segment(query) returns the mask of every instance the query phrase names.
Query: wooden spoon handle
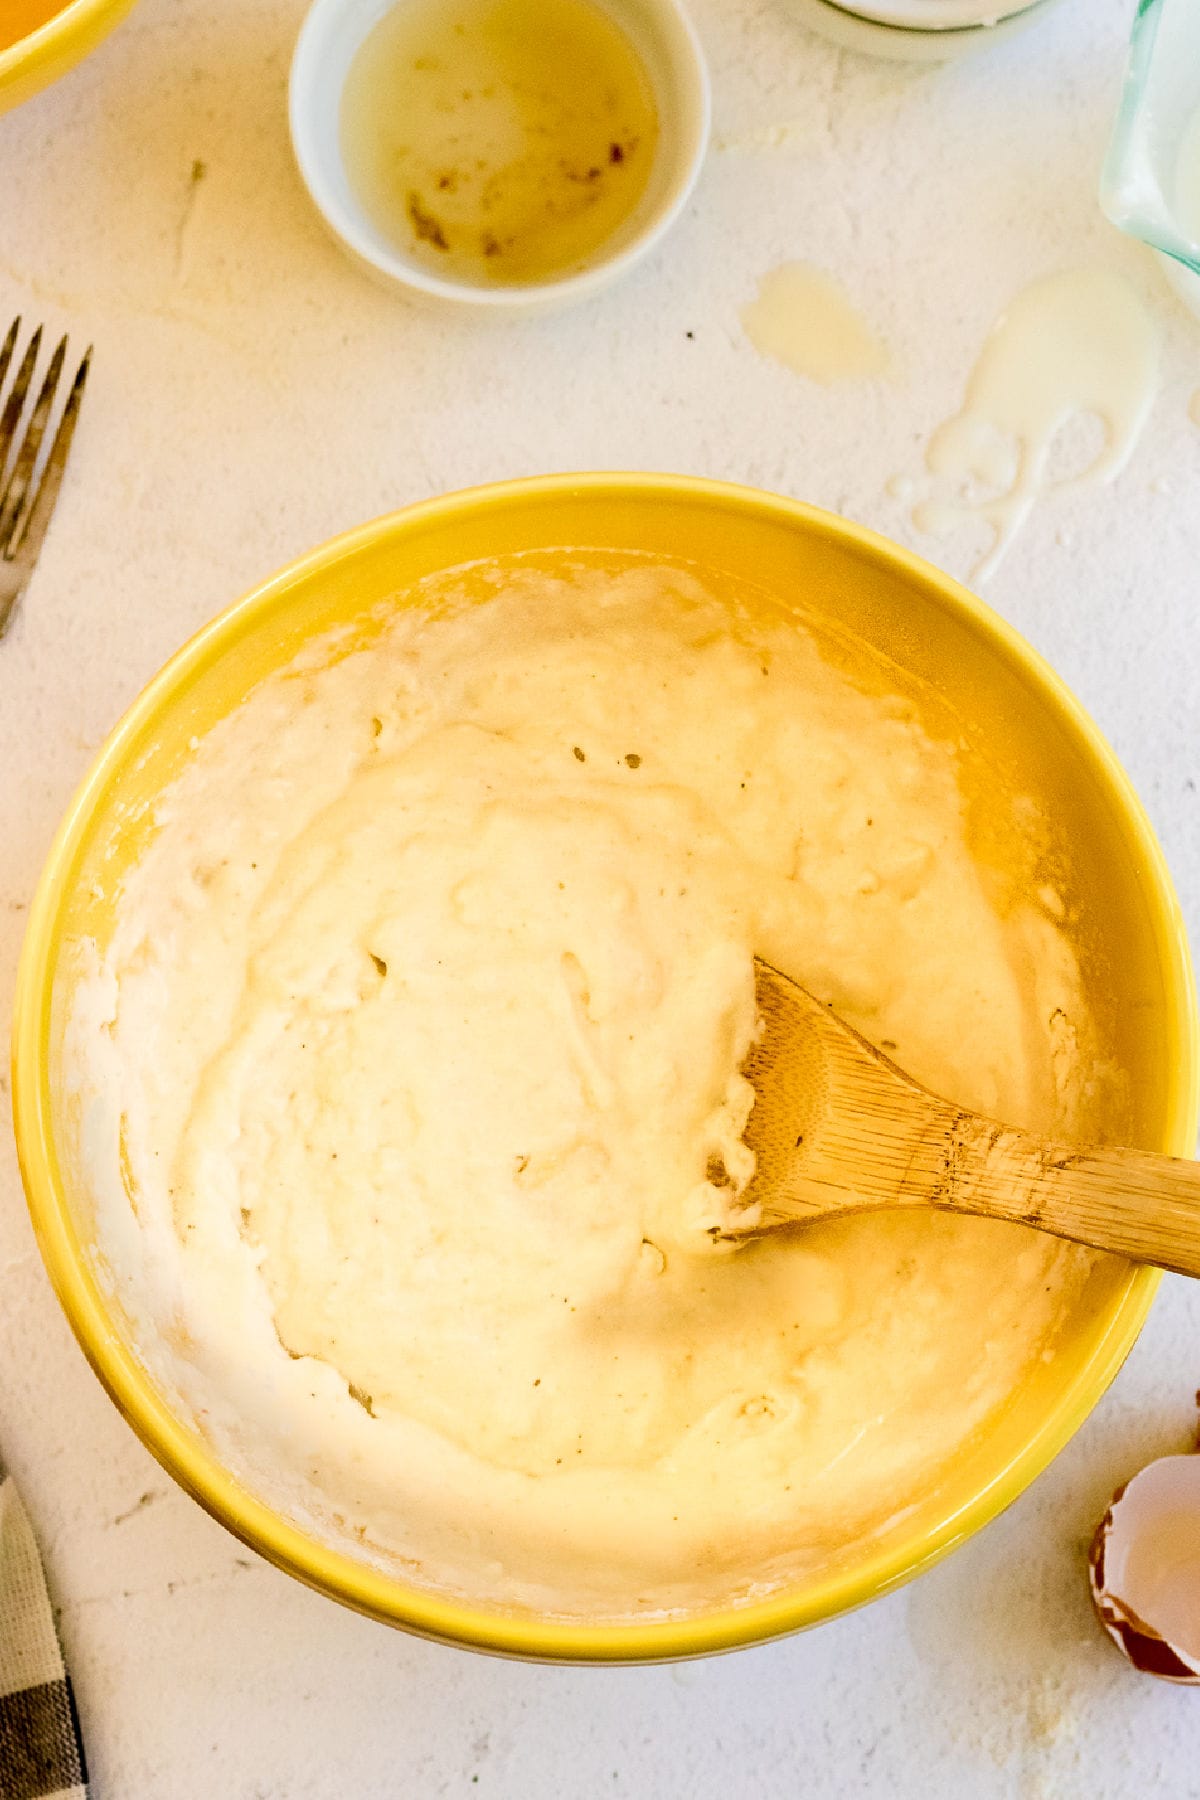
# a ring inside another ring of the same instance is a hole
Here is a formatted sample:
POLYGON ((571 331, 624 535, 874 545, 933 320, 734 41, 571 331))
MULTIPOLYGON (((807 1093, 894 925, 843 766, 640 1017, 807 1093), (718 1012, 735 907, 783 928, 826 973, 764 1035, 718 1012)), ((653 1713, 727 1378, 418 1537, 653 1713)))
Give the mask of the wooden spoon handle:
MULTIPOLYGON (((1200 1163, 1124 1148, 1075 1148, 1046 1142, 1020 1130, 1000 1126, 976 1115, 947 1108, 945 1117, 921 1146, 932 1154, 923 1179, 928 1180, 925 1197, 940 1207, 1020 1222, 1054 1234, 1190 1276, 1200 1276, 1200 1163)), ((905 1185, 914 1196, 923 1174, 914 1166, 905 1185)))

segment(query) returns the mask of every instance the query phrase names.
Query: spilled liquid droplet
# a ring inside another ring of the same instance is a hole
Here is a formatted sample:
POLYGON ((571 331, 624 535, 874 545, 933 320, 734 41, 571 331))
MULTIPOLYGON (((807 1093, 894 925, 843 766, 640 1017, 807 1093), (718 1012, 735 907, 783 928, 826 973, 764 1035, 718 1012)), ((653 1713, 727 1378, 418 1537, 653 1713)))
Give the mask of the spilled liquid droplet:
POLYGON ((742 310, 742 325, 755 348, 801 375, 826 385, 839 381, 861 379, 882 373, 888 362, 888 352, 836 281, 820 270, 800 262, 789 262, 762 277, 757 297, 742 310))
POLYGON ((924 500, 915 505, 912 512, 913 522, 923 534, 939 538, 950 536, 962 522, 964 515, 963 508, 958 504, 935 500, 924 500))
POLYGON ((944 537, 964 524, 980 520, 991 528, 993 543, 971 572, 976 580, 990 577, 1038 499, 1049 492, 1113 479, 1127 463, 1147 417, 1158 384, 1158 328, 1133 287, 1121 276, 1105 270, 1076 270, 1041 278, 1019 293, 994 326, 968 380, 962 410, 936 428, 925 457, 936 491, 913 507, 913 522, 920 531, 944 537), (1056 480, 1050 469, 1051 450, 1061 430, 1092 415, 1102 421, 1104 440, 1081 470, 1056 480))

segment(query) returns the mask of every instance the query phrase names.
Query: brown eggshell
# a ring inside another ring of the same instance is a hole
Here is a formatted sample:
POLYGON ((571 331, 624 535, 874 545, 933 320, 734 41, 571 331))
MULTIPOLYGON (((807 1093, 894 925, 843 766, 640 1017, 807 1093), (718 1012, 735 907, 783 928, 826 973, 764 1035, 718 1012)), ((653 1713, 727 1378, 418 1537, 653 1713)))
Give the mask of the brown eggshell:
POLYGON ((1174 1683, 1200 1685, 1200 1454, 1184 1454, 1161 1458, 1148 1465, 1117 1491, 1093 1538, 1089 1559, 1092 1599, 1101 1625, 1136 1669, 1174 1683))

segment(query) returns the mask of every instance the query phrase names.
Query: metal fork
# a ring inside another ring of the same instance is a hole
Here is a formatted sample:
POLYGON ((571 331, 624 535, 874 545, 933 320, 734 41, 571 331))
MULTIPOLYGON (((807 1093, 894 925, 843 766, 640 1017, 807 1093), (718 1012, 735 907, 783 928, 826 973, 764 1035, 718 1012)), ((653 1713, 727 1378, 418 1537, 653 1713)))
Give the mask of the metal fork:
MULTIPOLYGON (((26 418, 26 405, 43 336, 39 325, 28 344, 7 399, 0 411, 0 638, 4 635, 17 603, 30 579, 60 488, 92 355, 90 345, 76 372, 48 452, 39 465, 39 455, 64 368, 68 341, 65 335, 58 344, 36 398, 26 418)), ((22 319, 15 318, 0 349, 0 396, 15 354, 22 319)))

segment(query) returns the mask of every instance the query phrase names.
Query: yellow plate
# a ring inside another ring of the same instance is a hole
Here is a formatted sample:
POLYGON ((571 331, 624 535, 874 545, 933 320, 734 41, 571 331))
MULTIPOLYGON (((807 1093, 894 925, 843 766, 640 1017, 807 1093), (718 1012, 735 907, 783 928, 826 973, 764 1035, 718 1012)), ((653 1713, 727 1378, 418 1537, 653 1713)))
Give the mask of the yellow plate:
POLYGON ((52 83, 90 53, 132 7, 136 0, 72 0, 38 28, 0 51, 0 114, 8 111, 52 83))
POLYGON ((1151 1302, 1158 1273, 1103 1258, 1066 1329, 1060 1350, 965 1447, 938 1487, 842 1566, 763 1601, 678 1619, 591 1626, 469 1606, 410 1586, 318 1543, 241 1488, 187 1421, 173 1415, 138 1361, 126 1320, 96 1278, 90 1196, 71 1176, 60 1076, 69 969, 63 946, 83 934, 107 942, 119 880, 147 836, 153 799, 201 736, 315 633, 353 618, 429 573, 487 555, 560 546, 628 549, 690 560, 790 596, 863 636, 946 695, 1005 783, 1035 796, 1068 854, 1073 887, 1086 903, 1081 956, 1102 1032, 1131 1077, 1131 1137, 1146 1146, 1190 1155, 1197 1125, 1197 1019, 1193 979, 1181 917, 1162 856, 1129 782, 1094 725, 1038 655, 974 596, 915 557, 858 526, 797 503, 739 487, 659 475, 556 476, 483 488, 415 506, 344 535, 284 571, 202 630, 145 689, 103 748, 57 834, 31 913, 17 983, 13 1096, 19 1154, 33 1222, 51 1278, 82 1346, 113 1399, 157 1458, 209 1511, 256 1550, 312 1586, 372 1616, 441 1640, 526 1657, 609 1662, 709 1654, 810 1625, 873 1598, 930 1565, 1013 1500, 1080 1426, 1131 1348, 1151 1302))

